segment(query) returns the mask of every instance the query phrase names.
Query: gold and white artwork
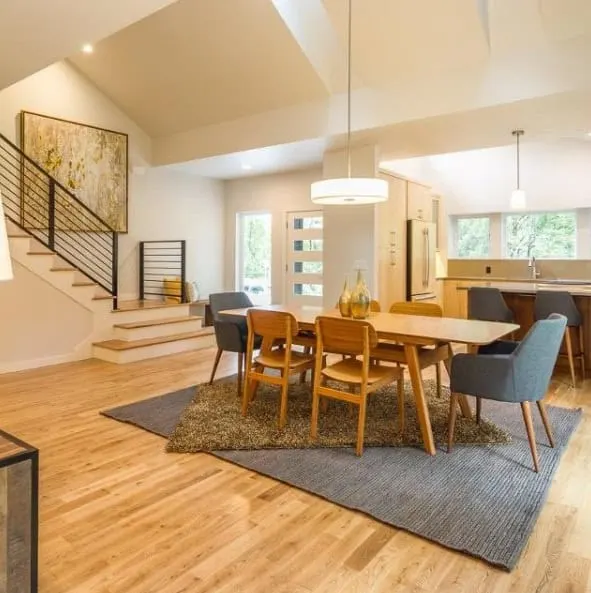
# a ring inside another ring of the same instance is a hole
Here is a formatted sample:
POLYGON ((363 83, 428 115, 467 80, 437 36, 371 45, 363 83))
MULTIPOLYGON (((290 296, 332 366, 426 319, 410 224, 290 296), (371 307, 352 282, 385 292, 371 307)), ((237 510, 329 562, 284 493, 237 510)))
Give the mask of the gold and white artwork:
MULTIPOLYGON (((26 155, 46 171, 112 228, 119 232, 127 232, 127 181, 128 139, 127 135, 86 125, 22 111, 21 140, 22 148, 26 155)), ((72 222, 72 227, 79 229, 87 227, 92 230, 96 225, 85 217, 84 223, 72 222)), ((32 192, 24 192, 30 196, 32 192)), ((62 222, 61 226, 67 226, 62 222)))

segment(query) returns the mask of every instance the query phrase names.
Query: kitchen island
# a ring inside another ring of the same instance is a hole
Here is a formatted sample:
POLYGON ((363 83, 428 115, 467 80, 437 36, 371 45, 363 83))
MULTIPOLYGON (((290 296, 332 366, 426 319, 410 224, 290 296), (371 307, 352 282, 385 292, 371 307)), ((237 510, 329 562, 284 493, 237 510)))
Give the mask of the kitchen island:
MULTIPOLYGON (((501 291, 508 306, 513 312, 515 316, 515 321, 520 327, 514 339, 522 339, 534 322, 534 303, 536 294, 539 290, 556 291, 565 291, 572 295, 583 318, 583 342, 586 366, 590 369, 591 359, 591 281, 587 285, 577 280, 575 284, 539 282, 494 282, 466 280, 457 282, 458 308, 462 317, 467 317, 467 289, 473 286, 488 286, 497 288, 501 291)), ((579 340, 573 340, 573 346, 575 355, 579 353, 579 340)))

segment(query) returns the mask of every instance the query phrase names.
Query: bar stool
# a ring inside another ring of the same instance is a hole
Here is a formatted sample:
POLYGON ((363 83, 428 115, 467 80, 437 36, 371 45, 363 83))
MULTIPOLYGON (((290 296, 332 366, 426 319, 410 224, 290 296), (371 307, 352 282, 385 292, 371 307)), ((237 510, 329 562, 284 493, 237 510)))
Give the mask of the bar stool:
POLYGON ((546 319, 551 313, 558 313, 564 315, 567 319, 567 325, 564 336, 572 381, 573 388, 576 386, 575 358, 580 360, 582 378, 585 378, 584 336, 582 315, 578 309, 571 294, 565 291, 543 290, 538 290, 536 296, 534 308, 534 316, 535 320, 546 319), (573 340, 572 333, 575 329, 578 334, 578 353, 574 355, 572 342, 573 340))
POLYGON ((507 305, 499 289, 490 287, 470 287, 468 290, 468 318, 477 320, 510 323, 514 322, 514 315, 507 305))

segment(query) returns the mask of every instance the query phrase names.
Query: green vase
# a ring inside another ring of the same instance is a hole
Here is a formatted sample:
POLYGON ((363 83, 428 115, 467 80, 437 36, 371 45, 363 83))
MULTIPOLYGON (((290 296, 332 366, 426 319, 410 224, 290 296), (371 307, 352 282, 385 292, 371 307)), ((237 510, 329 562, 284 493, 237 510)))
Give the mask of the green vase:
POLYGON ((355 319, 364 319, 368 317, 370 310, 371 295, 364 279, 361 269, 359 269, 357 276, 357 283, 351 294, 351 316, 355 319))
POLYGON ((340 313, 344 317, 351 317, 351 293, 348 287, 348 279, 346 275, 345 277, 344 286, 338 302, 338 306, 340 313))

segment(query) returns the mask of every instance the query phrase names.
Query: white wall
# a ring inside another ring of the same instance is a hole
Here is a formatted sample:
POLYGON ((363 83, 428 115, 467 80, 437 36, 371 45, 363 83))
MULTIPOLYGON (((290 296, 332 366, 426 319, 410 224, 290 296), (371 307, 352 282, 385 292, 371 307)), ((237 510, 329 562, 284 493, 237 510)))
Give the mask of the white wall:
POLYGON ((120 259, 120 290, 122 294, 134 294, 138 284, 138 241, 145 240, 185 239, 187 243, 187 280, 198 282, 203 297, 224 287, 224 243, 223 239, 224 217, 223 183, 219 181, 207 179, 165 168, 150 168, 142 175, 133 175, 134 199, 130 201, 129 217, 130 221, 129 234, 120 237, 120 250, 126 255, 120 259))
POLYGON ((185 239, 189 240, 188 278, 199 282, 204 293, 220 288, 223 282, 223 191, 221 182, 211 181, 177 171, 150 169, 152 141, 123 111, 67 62, 59 62, 0 92, 0 132, 18 144, 18 115, 21 109, 98 126, 129 134, 129 233, 119 235, 120 281, 120 294, 123 299, 137 297, 138 281, 137 273, 138 241, 153 239, 185 239))
POLYGON ((14 277, 12 281, 0 282, 0 325, 1 329, 0 352, 0 373, 63 362, 72 359, 77 347, 85 341, 93 328, 93 314, 77 303, 16 262, 13 262, 14 277))
POLYGON ((310 200, 310 184, 322 178, 320 169, 314 168, 305 170, 265 176, 249 177, 224 182, 225 206, 225 290, 235 290, 236 262, 236 222, 238 213, 264 211, 272 214, 272 263, 271 278, 273 303, 285 302, 285 285, 284 278, 286 239, 286 212, 317 210, 310 200))

